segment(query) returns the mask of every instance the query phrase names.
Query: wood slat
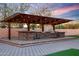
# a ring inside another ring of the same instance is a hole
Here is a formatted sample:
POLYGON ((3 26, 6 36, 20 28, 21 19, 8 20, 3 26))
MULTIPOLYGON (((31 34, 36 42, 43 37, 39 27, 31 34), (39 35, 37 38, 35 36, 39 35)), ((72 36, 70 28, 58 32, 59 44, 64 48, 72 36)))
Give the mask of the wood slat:
POLYGON ((51 17, 47 17, 35 15, 25 14, 19 13, 17 13, 13 15, 8 17, 2 21, 0 22, 8 22, 21 23, 28 23, 29 21, 29 23, 42 24, 42 23, 45 24, 51 24, 55 25, 67 22, 71 21, 72 20, 65 19, 55 18, 51 17))

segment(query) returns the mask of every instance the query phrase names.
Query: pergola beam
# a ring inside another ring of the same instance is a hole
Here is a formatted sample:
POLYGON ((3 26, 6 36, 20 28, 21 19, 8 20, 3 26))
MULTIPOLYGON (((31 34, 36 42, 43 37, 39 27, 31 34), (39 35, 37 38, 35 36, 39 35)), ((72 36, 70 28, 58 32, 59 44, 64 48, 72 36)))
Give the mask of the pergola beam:
POLYGON ((30 23, 32 23, 41 24, 40 20, 43 20, 43 24, 54 24, 55 21, 56 24, 68 22, 72 20, 64 19, 57 18, 47 17, 34 15, 25 14, 19 13, 17 13, 13 15, 8 17, 4 20, 1 22, 10 22, 23 23, 28 23, 28 19, 30 23))

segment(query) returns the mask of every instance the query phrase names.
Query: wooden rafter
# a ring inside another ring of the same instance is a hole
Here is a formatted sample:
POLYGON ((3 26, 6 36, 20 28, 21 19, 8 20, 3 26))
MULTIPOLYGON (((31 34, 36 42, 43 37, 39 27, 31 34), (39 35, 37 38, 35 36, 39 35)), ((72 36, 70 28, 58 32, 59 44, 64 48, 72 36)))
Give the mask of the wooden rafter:
POLYGON ((47 17, 34 15, 27 14, 17 13, 13 15, 8 17, 4 20, 1 22, 6 22, 19 23, 28 23, 29 22, 30 23, 41 24, 41 20, 43 24, 51 24, 55 25, 67 22, 71 21, 72 20, 64 19, 57 18, 47 17))

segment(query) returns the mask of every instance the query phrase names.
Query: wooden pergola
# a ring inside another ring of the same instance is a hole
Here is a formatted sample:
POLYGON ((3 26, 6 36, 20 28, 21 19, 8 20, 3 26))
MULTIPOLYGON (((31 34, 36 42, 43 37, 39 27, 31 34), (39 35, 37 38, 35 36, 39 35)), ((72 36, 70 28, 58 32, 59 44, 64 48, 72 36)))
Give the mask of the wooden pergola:
POLYGON ((42 28, 42 33, 44 30, 44 24, 48 24, 53 25, 53 29, 55 32, 55 25, 62 24, 60 23, 65 23, 70 21, 72 20, 64 19, 56 18, 50 17, 40 16, 36 15, 24 14, 20 13, 16 13, 8 17, 2 21, 0 22, 7 22, 8 24, 8 37, 10 41, 11 37, 11 23, 27 23, 28 29, 29 32, 30 30, 30 25, 31 23, 36 24, 41 24, 42 28))

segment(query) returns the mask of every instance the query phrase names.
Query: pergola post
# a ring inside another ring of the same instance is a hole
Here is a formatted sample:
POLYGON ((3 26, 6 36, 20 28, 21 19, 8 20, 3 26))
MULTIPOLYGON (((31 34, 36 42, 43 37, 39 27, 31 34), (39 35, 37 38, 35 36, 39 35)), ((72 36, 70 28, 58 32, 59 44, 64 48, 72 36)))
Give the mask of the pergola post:
POLYGON ((28 31, 30 31, 30 23, 27 24, 28 28, 27 26, 28 31))
POLYGON ((11 40, 11 25, 9 21, 8 26, 8 39, 11 40))
POLYGON ((55 33, 55 25, 53 25, 53 30, 55 33))
POLYGON ((44 24, 40 25, 42 26, 42 33, 44 30, 44 24))

